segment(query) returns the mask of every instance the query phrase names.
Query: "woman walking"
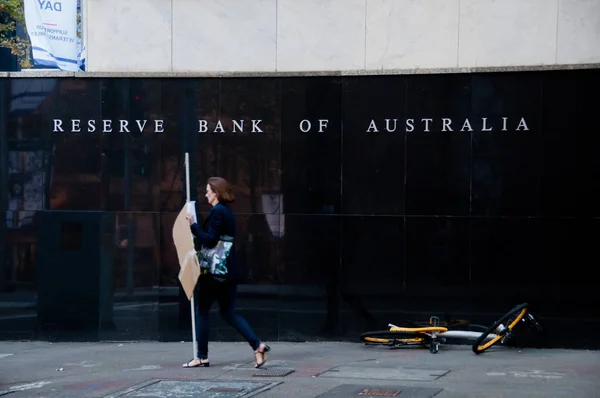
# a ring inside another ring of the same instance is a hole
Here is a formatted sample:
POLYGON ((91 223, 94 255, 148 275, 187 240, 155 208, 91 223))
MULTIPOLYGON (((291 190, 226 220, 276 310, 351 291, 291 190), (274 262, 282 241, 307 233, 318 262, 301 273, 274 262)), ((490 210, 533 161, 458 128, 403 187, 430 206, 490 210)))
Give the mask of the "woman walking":
MULTIPOLYGON (((184 364, 183 368, 202 367, 209 367, 210 363, 208 359, 208 339, 210 330, 209 319, 209 312, 215 298, 219 303, 221 316, 246 339, 254 351, 256 368, 260 367, 266 363, 266 353, 270 350, 269 346, 261 342, 245 319, 235 313, 235 301, 237 294, 237 283, 243 278, 241 266, 237 260, 234 245, 231 249, 227 262, 227 274, 223 277, 201 272, 194 294, 197 325, 196 336, 198 343, 197 357, 184 364)), ((196 239, 205 247, 212 248, 216 246, 222 236, 229 236, 235 239, 236 233, 236 224, 235 215, 228 206, 235 198, 230 185, 226 180, 220 177, 210 177, 207 183, 205 197, 212 206, 202 226, 197 225, 191 214, 187 215, 191 230, 196 239)))

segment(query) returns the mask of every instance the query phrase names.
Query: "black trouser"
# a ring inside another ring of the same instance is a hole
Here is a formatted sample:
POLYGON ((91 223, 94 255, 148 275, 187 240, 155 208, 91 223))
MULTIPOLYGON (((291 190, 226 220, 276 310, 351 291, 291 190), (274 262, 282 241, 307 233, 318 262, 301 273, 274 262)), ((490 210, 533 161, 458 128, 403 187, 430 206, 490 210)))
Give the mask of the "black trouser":
POLYGON ((209 314, 212 304, 215 299, 219 302, 220 313, 224 320, 240 333, 248 342, 254 351, 258 349, 261 343, 245 319, 235 313, 235 302, 237 294, 237 285, 230 281, 218 281, 209 275, 201 275, 194 291, 197 327, 196 330, 196 336, 198 343, 198 349, 197 356, 201 359, 208 359, 208 342, 210 330, 210 325, 209 314))

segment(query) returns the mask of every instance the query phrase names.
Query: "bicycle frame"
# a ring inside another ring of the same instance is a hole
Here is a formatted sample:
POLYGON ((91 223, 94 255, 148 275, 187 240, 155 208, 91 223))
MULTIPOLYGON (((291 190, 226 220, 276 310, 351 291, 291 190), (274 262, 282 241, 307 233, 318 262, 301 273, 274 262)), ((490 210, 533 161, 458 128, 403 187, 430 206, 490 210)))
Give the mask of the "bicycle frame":
MULTIPOLYGON (((445 337, 450 338, 462 338, 471 340, 475 340, 481 336, 482 332, 467 331, 457 330, 449 330, 441 332, 443 331, 420 332, 428 335, 433 338, 445 337)), ((407 328, 402 328, 390 323, 388 326, 391 330, 403 330, 407 328)), ((488 338, 492 339, 498 336, 494 334, 490 334, 488 338)))
MULTIPOLYGON (((434 353, 438 353, 440 343, 445 343, 447 338, 459 338, 471 340, 476 340, 484 333, 479 332, 456 330, 448 330, 445 328, 437 328, 440 329, 446 329, 445 331, 435 330, 437 327, 431 327, 429 328, 425 327, 421 329, 434 329, 429 331, 419 331, 415 330, 415 332, 426 335, 431 339, 430 346, 430 352, 434 353)), ((391 331, 398 330, 406 330, 411 328, 402 328, 390 323, 388 326, 391 331)), ((485 341, 497 338, 497 334, 490 334, 485 339, 485 341)), ((497 330, 500 331, 500 326, 497 330)))

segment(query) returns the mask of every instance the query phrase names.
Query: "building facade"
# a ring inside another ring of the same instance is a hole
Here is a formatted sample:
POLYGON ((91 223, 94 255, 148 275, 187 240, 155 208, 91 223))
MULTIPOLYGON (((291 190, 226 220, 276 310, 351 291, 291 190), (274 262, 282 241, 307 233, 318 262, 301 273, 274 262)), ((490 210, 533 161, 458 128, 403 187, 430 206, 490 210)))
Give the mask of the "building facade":
POLYGON ((86 0, 85 13, 89 72, 217 72, 384 71, 402 69, 422 69, 591 64, 600 62, 600 34, 598 30, 600 5, 598 0, 408 0, 232 0, 226 1, 207 0, 86 0))
MULTIPOLYGON (((26 72, 0 74, 1 215, 0 338, 135 340, 190 340, 189 303, 181 291, 171 227, 185 200, 184 153, 191 154, 191 194, 202 217, 209 208, 202 195, 207 177, 218 175, 228 179, 235 188, 238 231, 236 249, 246 269, 238 306, 264 339, 293 341, 331 338, 358 341, 359 333, 406 321, 426 321, 433 315, 488 325, 516 304, 528 301, 546 329, 539 345, 598 348, 590 332, 598 325, 598 299, 587 271, 600 260, 594 246, 600 215, 596 185, 600 178, 598 123, 593 115, 599 106, 600 72, 596 21, 591 18, 600 1, 441 2, 437 8, 410 1, 290 2, 135 1, 127 2, 89 0, 85 5, 89 73, 26 72), (193 14, 203 22, 185 22, 193 14), (116 14, 113 24, 100 22, 116 14)), ((214 339, 239 339, 215 314, 214 339)))

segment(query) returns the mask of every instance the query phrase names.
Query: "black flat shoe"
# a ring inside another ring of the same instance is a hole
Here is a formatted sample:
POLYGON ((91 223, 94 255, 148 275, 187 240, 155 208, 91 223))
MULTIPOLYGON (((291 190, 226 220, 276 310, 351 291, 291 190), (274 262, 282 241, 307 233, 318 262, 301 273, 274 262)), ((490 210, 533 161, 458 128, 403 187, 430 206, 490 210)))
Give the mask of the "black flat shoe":
POLYGON ((200 361, 202 360, 193 359, 188 362, 184 364, 183 363, 183 368, 189 368, 204 367, 208 367, 210 366, 210 362, 209 361, 205 362, 200 361), (191 364, 196 361, 199 361, 195 364, 191 364))

